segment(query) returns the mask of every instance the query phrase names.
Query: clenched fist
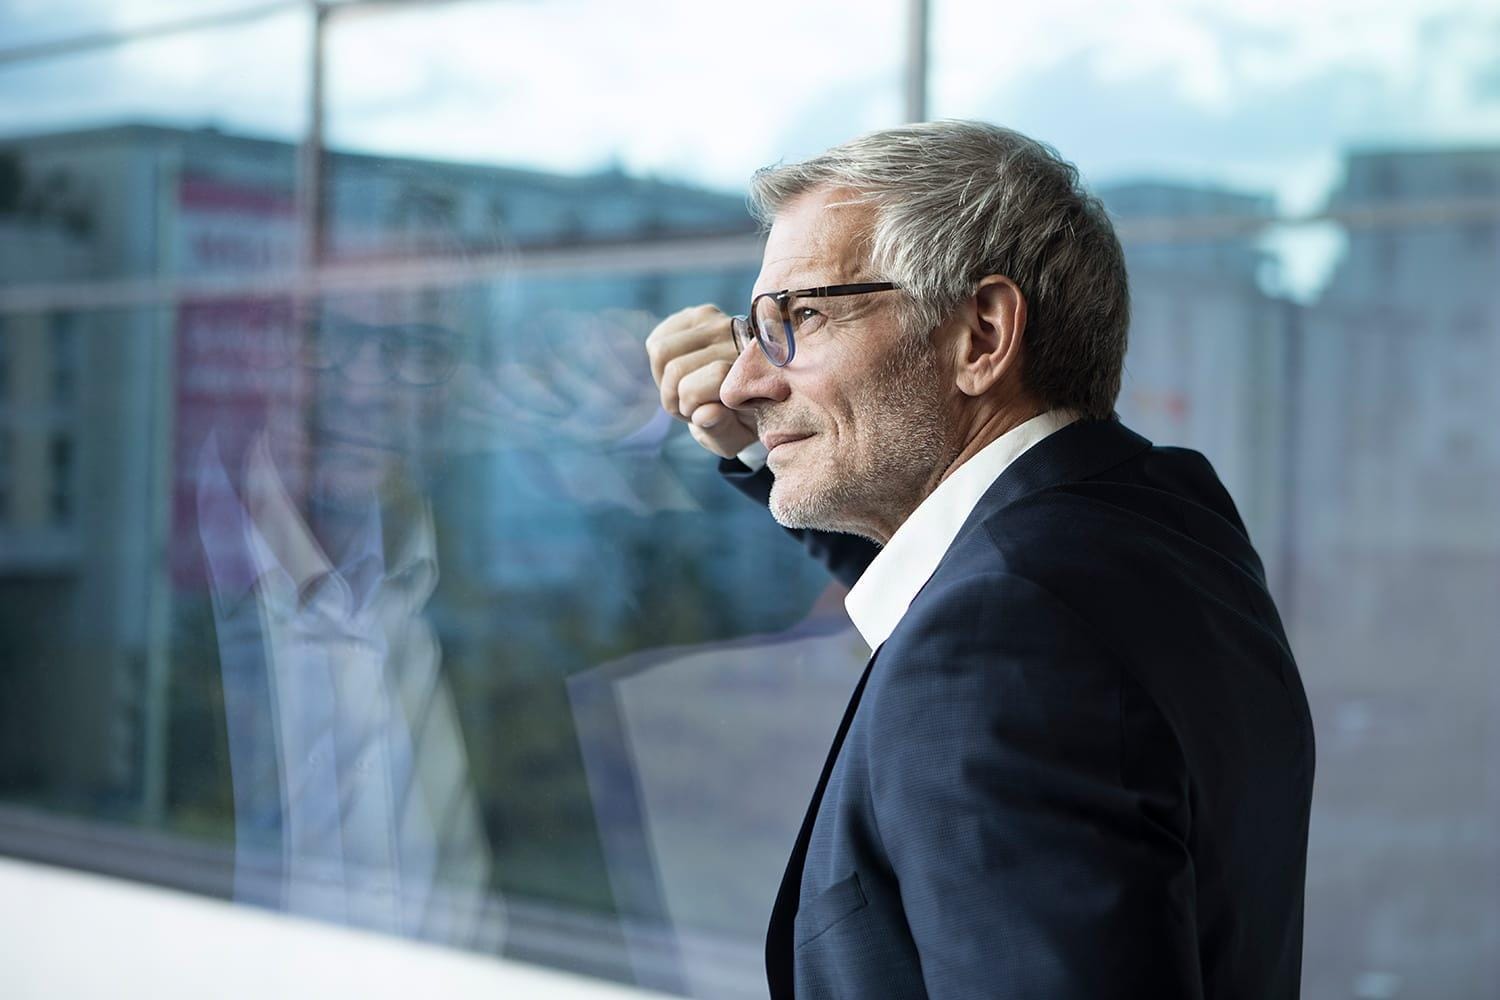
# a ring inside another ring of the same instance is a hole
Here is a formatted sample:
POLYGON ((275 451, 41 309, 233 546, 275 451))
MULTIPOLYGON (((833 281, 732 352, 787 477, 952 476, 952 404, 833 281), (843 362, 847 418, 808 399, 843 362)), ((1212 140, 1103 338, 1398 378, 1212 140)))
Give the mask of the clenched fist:
POLYGON ((730 317, 711 304, 684 309, 664 319, 647 337, 646 348, 663 407, 672 416, 688 422, 691 435, 702 446, 719 457, 731 458, 757 439, 753 414, 732 410, 722 403, 719 391, 737 356, 730 330, 730 317))

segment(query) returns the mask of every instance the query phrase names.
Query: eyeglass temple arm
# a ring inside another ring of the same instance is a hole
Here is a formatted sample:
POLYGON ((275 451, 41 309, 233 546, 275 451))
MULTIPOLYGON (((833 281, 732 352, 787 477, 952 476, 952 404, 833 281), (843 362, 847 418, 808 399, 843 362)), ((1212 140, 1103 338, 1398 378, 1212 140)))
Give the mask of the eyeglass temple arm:
POLYGON ((790 290, 784 293, 785 298, 802 296, 811 297, 834 297, 897 289, 899 286, 891 282, 866 282, 860 283, 822 286, 799 290, 790 290))

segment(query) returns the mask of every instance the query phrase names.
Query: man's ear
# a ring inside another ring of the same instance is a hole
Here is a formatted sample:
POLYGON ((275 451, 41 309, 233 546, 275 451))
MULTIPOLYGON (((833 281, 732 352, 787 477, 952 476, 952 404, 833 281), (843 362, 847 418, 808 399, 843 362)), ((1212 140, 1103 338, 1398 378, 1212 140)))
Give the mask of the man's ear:
POLYGON ((960 355, 957 359, 956 385, 965 395, 977 397, 986 394, 1003 380, 1019 381, 1027 305, 1024 295, 1014 281, 1005 276, 991 275, 980 280, 974 294, 973 311, 967 313, 965 327, 959 341, 960 355))

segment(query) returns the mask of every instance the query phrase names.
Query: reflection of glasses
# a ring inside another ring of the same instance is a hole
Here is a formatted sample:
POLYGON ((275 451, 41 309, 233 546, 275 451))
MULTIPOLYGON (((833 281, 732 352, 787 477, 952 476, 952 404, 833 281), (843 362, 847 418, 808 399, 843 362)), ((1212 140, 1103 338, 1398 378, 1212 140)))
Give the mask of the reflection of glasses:
POLYGON ((793 310, 790 305, 793 298, 836 297, 899 289, 899 285, 889 282, 866 282, 762 293, 753 298, 748 316, 731 317, 731 331, 737 351, 743 353, 751 339, 758 341, 762 350, 773 365, 779 367, 789 364, 795 353, 796 342, 795 335, 809 317, 796 314, 802 310, 793 310))
POLYGON ((382 384, 394 381, 413 386, 433 386, 446 381, 452 374, 458 360, 453 331, 429 324, 371 325, 346 321, 324 321, 308 328, 300 352, 300 361, 305 367, 319 371, 337 370, 349 381, 382 384), (373 378, 362 374, 368 366, 350 365, 366 344, 375 345, 379 358, 378 377, 373 378))

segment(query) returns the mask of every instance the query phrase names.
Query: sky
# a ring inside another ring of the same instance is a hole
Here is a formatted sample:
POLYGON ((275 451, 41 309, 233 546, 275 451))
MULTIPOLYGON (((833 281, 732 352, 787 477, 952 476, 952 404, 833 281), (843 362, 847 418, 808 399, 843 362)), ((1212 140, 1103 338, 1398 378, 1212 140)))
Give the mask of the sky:
MULTIPOLYGON (((1272 194, 1285 214, 1315 211, 1338 182, 1344 151, 1365 147, 1500 146, 1500 5, 1469 0, 1301 0, 1135 0, 1128 4, 1082 0, 1006 5, 984 0, 932 0, 930 116, 978 117, 1011 125, 1054 144, 1095 183, 1162 177, 1272 194)), ((754 5, 678 0, 469 0, 337 12, 328 35, 328 132, 332 145, 369 151, 582 172, 610 166, 737 191, 760 164, 805 156, 860 132, 901 120, 906 0, 877 0, 858 8, 812 0, 762 0, 754 5)), ((66 57, 0 64, 0 135, 135 119, 293 137, 305 123, 310 19, 291 9, 260 19, 66 57)), ((260 4, 266 0, 0 0, 0 48, 260 4)), ((1336 237, 1314 225, 1273 234, 1295 270, 1292 285, 1312 287, 1326 271, 1336 237)))

